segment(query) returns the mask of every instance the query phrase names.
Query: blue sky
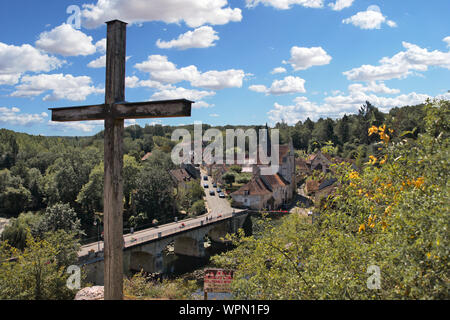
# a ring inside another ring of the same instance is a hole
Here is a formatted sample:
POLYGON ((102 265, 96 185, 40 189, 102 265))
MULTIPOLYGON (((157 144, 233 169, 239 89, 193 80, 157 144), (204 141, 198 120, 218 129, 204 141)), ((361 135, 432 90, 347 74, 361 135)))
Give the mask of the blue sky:
POLYGON ((102 122, 51 123, 48 108, 96 104, 104 102, 104 82, 105 70, 103 61, 106 31, 105 21, 119 19, 129 23, 127 33, 127 101, 140 101, 185 98, 196 101, 191 118, 129 120, 126 125, 159 123, 167 125, 190 124, 197 120, 214 125, 275 123, 282 120, 292 124, 309 117, 315 120, 321 117, 337 118, 344 114, 356 113, 360 106, 367 100, 384 111, 396 106, 417 104, 434 97, 450 99, 450 0, 421 1, 417 0, 382 1, 378 0, 162 0, 92 0, 74 1, 52 0, 44 1, 16 0, 1 2, 0 7, 0 26, 3 31, 0 36, 0 127, 33 134, 52 135, 92 135, 103 129, 102 122), (68 6, 78 6, 80 19, 69 19, 76 11, 67 12, 68 6))

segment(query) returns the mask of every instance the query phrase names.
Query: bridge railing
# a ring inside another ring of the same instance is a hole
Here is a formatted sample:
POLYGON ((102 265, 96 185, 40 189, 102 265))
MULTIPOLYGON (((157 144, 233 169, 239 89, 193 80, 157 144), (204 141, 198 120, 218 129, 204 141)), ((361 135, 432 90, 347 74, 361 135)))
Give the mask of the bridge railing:
MULTIPOLYGON (((210 224, 211 223, 227 219, 237 214, 241 213, 240 209, 238 212, 232 212, 221 214, 214 216, 205 216, 183 220, 171 223, 174 226, 168 229, 163 227, 168 225, 168 224, 154 228, 139 231, 134 234, 128 234, 124 235, 124 246, 125 248, 174 234, 184 231, 210 224), (150 230, 151 230, 151 234, 144 235, 142 234, 150 230)), ((82 246, 78 256, 84 256, 83 252, 87 250, 95 252, 102 251, 104 247, 103 241, 95 242, 82 246)))
MULTIPOLYGON (((126 248, 137 244, 160 238, 166 236, 178 233, 184 230, 188 230, 197 227, 203 226, 215 221, 215 222, 226 219, 233 216, 233 213, 227 213, 219 216, 211 217, 194 218, 191 220, 184 220, 175 223, 176 227, 159 231, 155 227, 155 232, 149 235, 143 236, 136 235, 134 238, 132 234, 130 238, 126 239, 124 244, 126 248)), ((130 237, 128 234, 127 237, 130 237)))

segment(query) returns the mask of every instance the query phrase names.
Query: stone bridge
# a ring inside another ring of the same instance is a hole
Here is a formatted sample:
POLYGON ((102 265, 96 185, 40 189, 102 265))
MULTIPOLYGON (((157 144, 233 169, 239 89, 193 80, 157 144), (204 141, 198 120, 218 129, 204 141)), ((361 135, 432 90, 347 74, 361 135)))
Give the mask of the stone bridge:
MULTIPOLYGON (((217 215, 207 214, 202 216, 136 232, 132 234, 124 235, 124 254, 123 261, 125 274, 130 274, 130 272, 142 270, 149 273, 165 273, 165 269, 164 252, 170 248, 175 254, 200 258, 205 256, 205 238, 208 237, 212 242, 221 243, 226 243, 225 236, 229 233, 235 233, 242 227, 249 213, 244 210, 236 210, 232 212, 217 215)), ((82 247, 79 253, 79 265, 83 267, 87 274, 87 281, 97 284, 103 284, 104 267, 102 242, 96 242, 82 247)))

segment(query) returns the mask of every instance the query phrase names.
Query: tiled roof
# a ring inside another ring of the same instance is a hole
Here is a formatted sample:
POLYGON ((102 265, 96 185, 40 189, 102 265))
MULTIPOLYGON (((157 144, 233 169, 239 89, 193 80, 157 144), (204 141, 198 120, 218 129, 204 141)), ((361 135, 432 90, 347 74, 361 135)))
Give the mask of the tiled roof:
POLYGON ((232 193, 232 195, 258 195, 271 194, 271 192, 264 183, 261 179, 260 177, 253 177, 248 183, 243 186, 238 190, 232 193))
POLYGON ((287 186, 289 184, 278 174, 274 174, 276 175, 262 175, 261 178, 266 184, 268 186, 273 189, 275 187, 283 186, 287 186))
POLYGON ((170 173, 175 180, 179 182, 183 182, 190 181, 192 177, 191 176, 185 169, 174 169, 176 170, 171 170, 170 173))
POLYGON ((272 193, 273 189, 276 187, 283 187, 289 184, 278 174, 275 175, 268 175, 254 176, 249 182, 233 193, 235 195, 246 195, 246 191, 248 191, 247 195, 257 195, 268 194, 272 193))

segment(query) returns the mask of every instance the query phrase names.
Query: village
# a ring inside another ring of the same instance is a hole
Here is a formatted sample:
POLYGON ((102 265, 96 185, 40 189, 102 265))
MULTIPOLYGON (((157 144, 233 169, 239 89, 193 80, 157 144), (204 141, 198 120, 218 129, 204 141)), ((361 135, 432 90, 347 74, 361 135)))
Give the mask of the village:
MULTIPOLYGON (((231 164, 207 164, 204 160, 200 166, 189 163, 183 163, 176 169, 170 170, 170 175, 177 186, 177 193, 190 187, 188 182, 197 181, 204 187, 207 210, 211 211, 215 209, 220 211, 220 208, 212 208, 218 203, 210 201, 214 197, 227 199, 230 207, 238 209, 244 209, 261 212, 266 211, 276 212, 274 211, 297 213, 308 216, 313 214, 314 207, 320 206, 321 201, 333 193, 339 186, 337 179, 333 175, 334 171, 333 165, 345 163, 357 170, 354 160, 330 155, 326 152, 319 150, 304 157, 300 156, 294 148, 291 140, 288 144, 278 145, 279 155, 279 165, 276 174, 267 175, 261 174, 261 169, 269 166, 259 161, 255 162, 246 158, 244 164, 240 164, 236 161, 231 164)), ((140 160, 144 161, 150 157, 153 153, 148 153, 140 160)), ((269 137, 267 150, 271 150, 270 139, 269 137)), ((193 163, 192 153, 190 157, 193 163)))

